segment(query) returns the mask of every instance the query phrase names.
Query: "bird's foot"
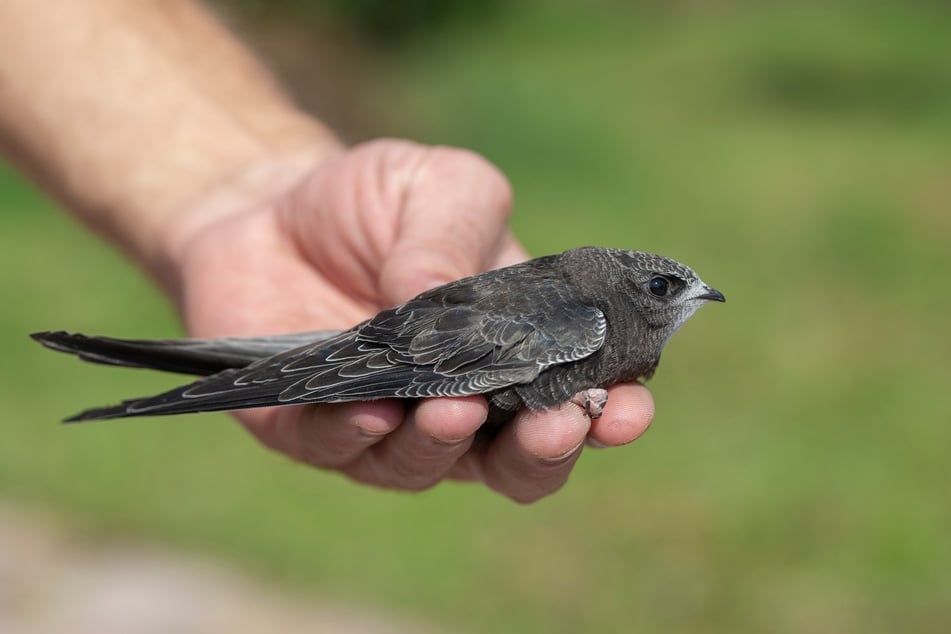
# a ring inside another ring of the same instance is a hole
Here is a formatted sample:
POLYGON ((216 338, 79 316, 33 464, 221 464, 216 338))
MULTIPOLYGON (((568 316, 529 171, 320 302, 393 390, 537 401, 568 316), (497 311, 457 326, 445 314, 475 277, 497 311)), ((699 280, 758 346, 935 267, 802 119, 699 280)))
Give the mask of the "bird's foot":
POLYGON ((608 393, 606 389, 596 388, 592 388, 576 393, 569 401, 582 408, 591 419, 596 419, 601 417, 605 406, 608 400, 608 393))

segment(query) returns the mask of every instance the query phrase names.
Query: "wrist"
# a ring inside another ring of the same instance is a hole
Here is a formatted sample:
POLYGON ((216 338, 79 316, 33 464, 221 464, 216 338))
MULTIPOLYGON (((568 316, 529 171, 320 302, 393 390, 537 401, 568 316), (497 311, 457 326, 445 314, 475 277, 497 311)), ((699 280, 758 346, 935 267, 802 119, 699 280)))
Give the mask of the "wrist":
POLYGON ((121 248, 166 286, 169 234, 183 220, 185 211, 199 208, 207 193, 238 180, 249 167, 308 152, 317 156, 339 146, 332 133, 297 108, 269 74, 196 0, 124 2, 120 0, 88 0, 76 3, 0 3, 0 145, 26 171, 78 218, 121 248))

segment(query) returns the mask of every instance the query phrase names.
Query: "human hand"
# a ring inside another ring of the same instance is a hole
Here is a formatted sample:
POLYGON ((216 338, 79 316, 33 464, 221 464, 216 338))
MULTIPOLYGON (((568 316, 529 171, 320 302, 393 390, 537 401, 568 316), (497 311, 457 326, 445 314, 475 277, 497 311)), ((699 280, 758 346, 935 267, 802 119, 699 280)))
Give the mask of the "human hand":
MULTIPOLYGON (((0 145, 75 216, 129 254, 176 298, 190 332, 197 336, 246 335, 347 327, 434 284, 519 260, 525 256, 504 227, 510 205, 508 184, 496 170, 472 153, 383 140, 340 153, 331 131, 313 116, 300 110, 254 57, 197 2, 86 3, 0 2, 0 145), (150 96, 130 108, 125 97, 146 90, 150 96)), ((264 442, 296 458, 381 486, 418 490, 447 477, 475 479, 519 501, 531 501, 555 490, 566 480, 585 436, 605 446, 629 442, 647 426, 653 406, 645 388, 628 384, 613 390, 605 414, 592 425, 574 404, 550 412, 523 412, 488 445, 473 446, 473 434, 487 411, 484 398, 427 400, 411 407, 392 401, 342 405, 289 407, 241 412, 238 417, 264 442)))
MULTIPOLYGON (((356 147, 324 160, 291 160, 259 165, 188 207, 167 238, 172 287, 191 335, 202 337, 254 335, 324 329, 344 329, 438 284, 525 259, 525 253, 505 227, 512 202, 506 178, 482 158, 467 151, 382 139, 356 147)), ((396 400, 244 410, 235 414, 264 444, 314 466, 336 470, 358 481, 389 488, 420 491, 448 478, 482 481, 492 489, 520 502, 532 502, 562 487, 585 444, 615 446, 631 442, 648 427, 654 410, 648 389, 636 383, 613 386, 603 416, 593 422, 573 403, 545 411, 522 410, 489 444, 472 442, 489 409, 483 397, 424 399, 412 405, 396 400)))

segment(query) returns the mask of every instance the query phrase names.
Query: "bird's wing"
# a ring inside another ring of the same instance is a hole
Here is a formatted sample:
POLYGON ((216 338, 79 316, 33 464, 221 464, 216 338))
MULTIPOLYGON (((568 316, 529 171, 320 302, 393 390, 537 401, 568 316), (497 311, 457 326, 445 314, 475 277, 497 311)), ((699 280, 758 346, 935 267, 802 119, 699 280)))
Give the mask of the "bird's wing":
POLYGON ((602 346, 606 330, 605 317, 597 308, 579 301, 548 301, 553 305, 517 313, 490 310, 478 305, 446 306, 418 300, 382 313, 357 329, 352 341, 327 355, 315 355, 294 359, 282 368, 283 372, 306 372, 306 376, 285 389, 280 396, 282 401, 366 400, 372 398, 458 396, 484 393, 516 384, 529 383, 548 367, 587 357, 602 346))
POLYGON ((310 402, 326 403, 392 398, 409 398, 481 394, 517 384, 528 383, 550 366, 585 358, 602 347, 607 323, 601 311, 583 300, 566 285, 548 281, 527 285, 524 293, 496 293, 503 288, 472 288, 447 286, 434 295, 425 294, 401 306, 381 312, 376 317, 332 339, 259 360, 244 369, 228 370, 151 398, 128 401, 119 406, 85 412, 75 420, 225 410, 310 402))

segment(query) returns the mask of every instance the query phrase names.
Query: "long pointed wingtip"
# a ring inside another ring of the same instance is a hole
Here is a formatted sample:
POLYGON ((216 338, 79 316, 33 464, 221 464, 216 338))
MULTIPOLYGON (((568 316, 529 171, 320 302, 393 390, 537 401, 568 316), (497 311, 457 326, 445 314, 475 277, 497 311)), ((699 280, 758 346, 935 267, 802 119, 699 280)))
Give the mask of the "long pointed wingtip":
POLYGON ((95 415, 94 410, 87 410, 68 417, 62 420, 61 423, 65 425, 69 425, 77 423, 88 422, 101 419, 101 417, 95 415))
POLYGON ((85 410, 61 420, 62 424, 70 424, 118 418, 126 416, 126 408, 120 404, 119 406, 96 408, 85 410))
POLYGON ((74 344, 76 340, 85 339, 85 336, 71 333, 61 330, 57 331, 41 331, 30 333, 29 337, 47 348, 64 352, 75 352, 70 344, 74 344))
POLYGON ((29 337, 34 340, 46 346, 48 341, 55 337, 56 334, 66 334, 61 332, 59 333, 52 331, 36 331, 38 332, 29 333, 29 337))

